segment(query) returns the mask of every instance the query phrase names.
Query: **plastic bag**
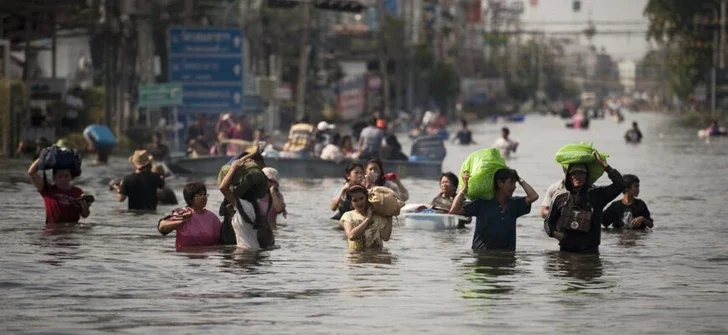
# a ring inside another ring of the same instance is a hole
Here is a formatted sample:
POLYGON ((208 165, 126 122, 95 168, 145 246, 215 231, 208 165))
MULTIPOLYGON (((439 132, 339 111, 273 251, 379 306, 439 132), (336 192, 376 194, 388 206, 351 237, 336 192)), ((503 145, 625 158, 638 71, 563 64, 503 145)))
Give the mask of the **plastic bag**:
POLYGON ((42 149, 39 154, 39 162, 38 166, 40 170, 59 169, 69 169, 73 178, 80 176, 82 160, 77 151, 53 145, 42 149))
MULTIPOLYGON (((508 168, 502 156, 497 148, 490 148, 476 151, 470 154, 466 159, 461 166, 460 173, 461 176, 465 171, 469 172, 470 176, 468 183, 468 191, 466 195, 468 199, 480 199, 489 200, 494 197, 494 177, 496 172, 501 169, 508 168)), ((463 177, 459 177, 461 186, 463 183, 462 178, 463 177)))
POLYGON ((399 215, 402 207, 406 204, 400 200, 394 191, 388 188, 380 186, 375 186, 369 192, 369 201, 373 207, 373 213, 384 217, 395 216, 399 215))
MULTIPOLYGON (((558 150, 555 156, 556 162, 562 165, 565 172, 570 164, 582 163, 586 164, 589 171, 589 184, 592 184, 598 180, 604 173, 604 167, 598 163, 593 155, 596 150, 593 146, 592 142, 588 143, 589 144, 582 142, 578 144, 569 144, 564 146, 558 150)), ((606 162, 609 155, 600 152, 601 159, 606 162)))

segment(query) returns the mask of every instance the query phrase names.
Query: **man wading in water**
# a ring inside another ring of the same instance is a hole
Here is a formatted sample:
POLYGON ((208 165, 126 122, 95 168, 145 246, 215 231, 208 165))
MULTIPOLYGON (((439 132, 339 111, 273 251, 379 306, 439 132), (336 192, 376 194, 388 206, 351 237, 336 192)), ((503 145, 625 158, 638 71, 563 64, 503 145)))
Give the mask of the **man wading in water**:
POLYGON ((586 164, 570 164, 566 170, 565 186, 566 192, 560 194, 555 197, 545 220, 544 228, 548 236, 555 238, 559 241, 561 251, 592 253, 597 253, 601 238, 601 221, 603 208, 621 193, 625 187, 622 175, 616 170, 611 168, 595 151, 596 162, 603 166, 613 184, 606 186, 594 187, 588 182, 589 171, 586 164))

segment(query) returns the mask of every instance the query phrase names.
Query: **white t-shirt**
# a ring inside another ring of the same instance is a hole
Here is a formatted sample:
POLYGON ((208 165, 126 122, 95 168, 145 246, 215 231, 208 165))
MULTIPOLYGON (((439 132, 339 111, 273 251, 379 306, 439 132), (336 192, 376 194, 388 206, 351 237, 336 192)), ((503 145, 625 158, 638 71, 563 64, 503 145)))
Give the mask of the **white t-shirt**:
MULTIPOLYGON (((257 239, 257 233, 252 222, 246 222, 237 210, 231 221, 236 237, 236 243, 238 248, 247 249, 261 249, 257 239)), ((242 208, 251 220, 256 221, 256 214, 253 205, 246 200, 238 199, 242 208)))
POLYGON ((345 156, 341 151, 339 147, 333 144, 328 144, 322 150, 320 158, 324 160, 331 160, 337 162, 338 162, 342 161, 345 157, 345 156))
POLYGON ((542 203, 542 207, 550 207, 553 200, 557 196, 562 193, 568 192, 566 191, 563 180, 550 185, 545 194, 544 199, 542 203))
POLYGON ((497 148, 500 152, 502 157, 506 159, 510 158, 510 154, 515 151, 518 144, 518 142, 507 139, 500 137, 494 142, 493 147, 497 148))

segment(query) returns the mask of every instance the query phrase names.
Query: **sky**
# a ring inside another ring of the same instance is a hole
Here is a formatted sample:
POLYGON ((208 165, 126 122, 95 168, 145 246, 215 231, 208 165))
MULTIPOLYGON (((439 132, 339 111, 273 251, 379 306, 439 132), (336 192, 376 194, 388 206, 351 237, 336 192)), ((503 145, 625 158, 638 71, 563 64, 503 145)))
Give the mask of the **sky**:
MULTIPOLYGON (((643 10, 649 0, 581 0, 581 12, 573 12, 572 7, 573 0, 538 0, 538 6, 531 6, 532 0, 522 0, 524 4, 524 12, 521 18, 524 23, 523 28, 531 30, 560 31, 576 31, 585 29, 587 20, 591 19, 596 22, 596 31, 621 30, 629 30, 639 32, 634 34, 614 35, 596 35, 593 39, 593 43, 599 51, 602 47, 616 60, 640 60, 649 48, 649 43, 645 40, 648 21, 643 15, 643 10), (616 21, 620 24, 609 23, 600 25, 598 21, 616 21), (560 24, 547 23, 556 21, 560 24), (629 21, 626 25, 623 21, 629 21)), ((579 39, 584 46, 588 44, 587 39, 583 36, 579 39)), ((508 4, 519 0, 506 0, 508 4)))

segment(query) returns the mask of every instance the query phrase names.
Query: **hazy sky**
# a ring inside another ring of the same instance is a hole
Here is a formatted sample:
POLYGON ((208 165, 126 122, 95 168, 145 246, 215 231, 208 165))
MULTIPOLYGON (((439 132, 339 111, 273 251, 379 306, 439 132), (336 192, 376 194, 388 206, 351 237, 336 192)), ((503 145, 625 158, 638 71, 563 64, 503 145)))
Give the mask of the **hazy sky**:
MULTIPOLYGON (((618 30, 622 31, 626 30, 637 31, 638 33, 627 35, 596 35, 593 39, 594 44, 599 50, 603 45, 607 52, 612 55, 615 60, 626 59, 639 60, 648 49, 648 44, 645 39, 648 22, 642 13, 648 0, 581 0, 581 12, 573 12, 572 7, 573 0, 538 0, 538 6, 531 6, 532 0, 522 0, 525 8, 522 18, 525 29, 553 31, 577 31, 586 28, 585 22, 591 19, 596 21, 596 31, 618 30), (627 24, 618 24, 600 25, 598 21, 631 21, 627 24), (553 21, 584 23, 582 24, 556 24, 544 23, 553 21)), ((582 44, 587 45, 586 37, 581 37, 582 44)), ((505 0, 511 3, 517 0, 505 0)))

